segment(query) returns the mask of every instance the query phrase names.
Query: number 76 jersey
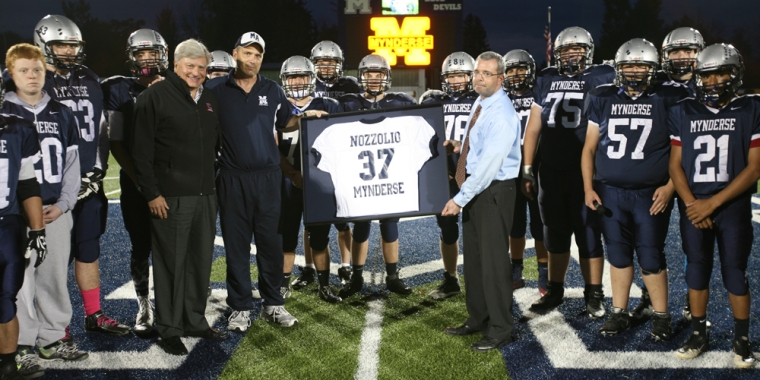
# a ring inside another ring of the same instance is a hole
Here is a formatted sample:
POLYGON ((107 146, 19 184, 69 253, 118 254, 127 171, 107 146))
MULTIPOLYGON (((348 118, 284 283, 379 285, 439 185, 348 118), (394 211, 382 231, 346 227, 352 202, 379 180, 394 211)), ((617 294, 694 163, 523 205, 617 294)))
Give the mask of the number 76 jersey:
MULTIPOLYGON (((718 193, 739 175, 748 165, 749 149, 760 146, 760 98, 753 96, 743 96, 735 98, 721 109, 710 108, 692 98, 684 99, 671 109, 668 123, 671 136, 671 145, 682 146, 682 167, 686 175, 691 192, 696 195, 712 195, 718 193)), ((756 183, 747 190, 753 194, 756 190, 756 183)))
POLYGON ((418 186, 418 172, 431 155, 431 140, 435 134, 434 129, 420 116, 403 116, 401 117, 373 119, 331 125, 316 138, 311 150, 317 168, 330 174, 334 185, 337 208, 337 217, 359 217, 415 211, 419 211, 418 186))

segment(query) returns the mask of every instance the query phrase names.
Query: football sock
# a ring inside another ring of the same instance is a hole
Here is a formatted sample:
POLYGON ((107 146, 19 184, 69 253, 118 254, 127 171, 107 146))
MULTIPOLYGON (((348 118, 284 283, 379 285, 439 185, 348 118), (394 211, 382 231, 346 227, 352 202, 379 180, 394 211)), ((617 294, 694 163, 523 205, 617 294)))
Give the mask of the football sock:
POLYGON ((707 319, 706 316, 699 317, 692 315, 692 320, 691 322, 694 334, 705 336, 707 332, 706 333, 707 329, 706 323, 707 319))
POLYGON ((386 263, 386 273, 389 275, 396 275, 397 271, 397 264, 399 263, 386 263))
POLYGON ((325 270, 323 271, 317 271, 318 281, 320 286, 328 286, 329 284, 329 278, 330 274, 329 270, 325 270))
POLYGON ((518 266, 521 267, 523 266, 523 259, 511 259, 511 262, 514 267, 518 266))
POLYGON ((735 338, 738 339, 745 337, 748 337, 749 333, 749 319, 740 319, 734 318, 735 328, 735 338))
POLYGON ((353 270, 352 271, 352 278, 356 278, 364 276, 363 275, 363 269, 364 265, 352 265, 353 270))
POLYGON ((593 294, 594 291, 598 291, 601 292, 602 290, 602 285, 600 284, 596 285, 592 284, 586 284, 585 287, 585 292, 591 294, 593 294))
POLYGON ((14 365, 12 366, 16 366, 15 355, 16 357, 16 352, 11 352, 13 353, 1 354, 0 355, 0 367, 14 365))
POLYGON ((100 299, 100 287, 98 287, 93 289, 85 291, 80 291, 83 301, 86 316, 89 316, 101 310, 100 299))
POLYGON ((281 285, 281 287, 288 287, 289 281, 290 283, 291 272, 286 272, 288 273, 283 273, 283 277, 281 285))

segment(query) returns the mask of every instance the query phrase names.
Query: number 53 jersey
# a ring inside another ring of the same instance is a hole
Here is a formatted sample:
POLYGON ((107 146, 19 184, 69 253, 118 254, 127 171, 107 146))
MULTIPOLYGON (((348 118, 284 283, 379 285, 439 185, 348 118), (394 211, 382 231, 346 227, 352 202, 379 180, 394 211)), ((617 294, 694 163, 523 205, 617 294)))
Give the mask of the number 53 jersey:
POLYGON ((421 116, 402 116, 393 118, 365 119, 359 121, 332 125, 326 129, 317 137, 311 150, 316 168, 330 174, 334 185, 337 208, 337 217, 359 217, 415 211, 419 211, 418 188, 418 173, 423 165, 431 156, 431 140, 435 134, 434 129, 421 116))
MULTIPOLYGON (((686 175, 691 192, 696 195, 713 195, 722 190, 748 166, 749 150, 760 146, 760 98, 753 96, 743 96, 735 98, 721 109, 708 107, 692 98, 684 99, 671 109, 668 123, 671 136, 671 145, 682 146, 682 167, 686 175)), ((747 193, 755 193, 756 184, 747 189, 747 193)))

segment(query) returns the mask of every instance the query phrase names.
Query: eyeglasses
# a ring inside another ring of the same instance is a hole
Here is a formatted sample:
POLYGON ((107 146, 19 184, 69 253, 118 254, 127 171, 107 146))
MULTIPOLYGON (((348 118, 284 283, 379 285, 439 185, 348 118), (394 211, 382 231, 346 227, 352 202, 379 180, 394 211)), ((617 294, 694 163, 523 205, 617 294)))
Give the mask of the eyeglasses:
POLYGON ((494 76, 498 76, 500 74, 489 73, 491 72, 485 72, 473 71, 473 76, 474 78, 481 77, 484 79, 489 79, 494 76))

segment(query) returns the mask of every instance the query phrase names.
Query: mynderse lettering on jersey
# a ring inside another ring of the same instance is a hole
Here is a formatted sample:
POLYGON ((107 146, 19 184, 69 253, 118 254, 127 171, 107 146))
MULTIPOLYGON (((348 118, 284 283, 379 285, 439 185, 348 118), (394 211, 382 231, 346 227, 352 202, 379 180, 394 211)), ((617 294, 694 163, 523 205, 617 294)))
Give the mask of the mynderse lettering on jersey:
POLYGON ((721 118, 723 119, 701 120, 692 120, 690 123, 690 133, 695 133, 713 131, 731 131, 735 130, 736 118, 721 118))
POLYGON ((652 104, 612 104, 612 110, 611 115, 626 115, 631 116, 640 115, 651 116, 652 108, 652 104))
POLYGON ((317 168, 330 174, 335 191, 337 217, 359 217, 415 211, 419 211, 418 186, 418 173, 423 164, 432 156, 430 149, 430 141, 436 131, 420 116, 401 116, 377 120, 364 120, 333 125, 326 129, 317 137, 311 150, 316 157, 317 168))
POLYGON ((576 91, 580 91, 584 90, 584 86, 585 82, 584 81, 570 80, 563 80, 561 81, 556 81, 551 83, 550 91, 569 91, 567 90, 576 91))
POLYGON ((89 97, 88 89, 87 86, 61 86, 53 88, 56 98, 79 97, 89 97))

